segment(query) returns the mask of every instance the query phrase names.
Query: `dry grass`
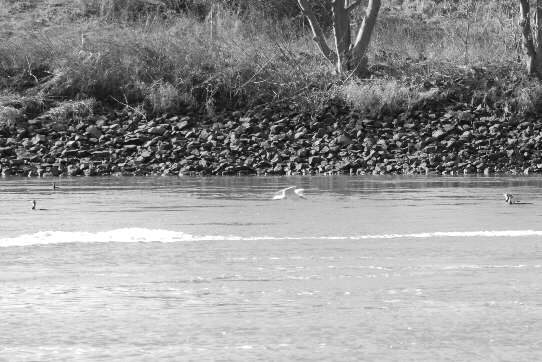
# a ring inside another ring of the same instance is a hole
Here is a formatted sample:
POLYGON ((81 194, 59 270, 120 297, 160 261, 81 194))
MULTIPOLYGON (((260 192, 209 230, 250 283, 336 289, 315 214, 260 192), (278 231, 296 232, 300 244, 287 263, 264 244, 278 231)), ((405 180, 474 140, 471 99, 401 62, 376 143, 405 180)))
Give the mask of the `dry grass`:
POLYGON ((78 3, 83 13, 88 16, 98 16, 103 19, 112 20, 121 20, 130 21, 139 20, 150 17, 163 14, 169 11, 180 11, 186 1, 176 0, 165 1, 159 0, 78 0, 78 3))
POLYGON ((407 86, 394 79, 373 79, 371 80, 353 80, 340 87, 340 91, 343 98, 355 108, 363 112, 379 112, 393 113, 403 109, 408 109, 413 104, 420 100, 424 95, 420 88, 407 86))
POLYGON ((524 85, 524 87, 517 89, 516 93, 514 97, 517 103, 517 110, 521 113, 542 113, 542 85, 536 81, 532 81, 524 85))
POLYGON ((81 120, 86 119, 94 114, 95 109, 97 108, 97 104, 95 100, 91 98, 77 101, 67 101, 61 102, 57 105, 47 111, 46 116, 55 122, 60 122, 77 121, 81 120))
POLYGON ((518 23, 517 6, 511 8, 507 2, 485 1, 460 3, 452 8, 451 2, 443 1, 431 8, 423 8, 420 4, 427 4, 431 2, 404 1, 404 7, 388 9, 381 14, 373 40, 373 54, 376 61, 391 64, 408 59, 415 61, 424 60, 438 63, 447 62, 459 65, 488 64, 515 62, 521 54, 521 35, 518 23), (420 8, 414 7, 415 2, 420 8))
POLYGON ((0 125, 5 126, 3 125, 7 125, 9 126, 13 125, 19 120, 23 118, 23 114, 20 110, 10 106, 0 106, 0 125))
POLYGON ((218 31, 213 34, 209 22, 201 22, 189 16, 180 16, 163 23, 157 19, 135 24, 104 23, 100 21, 87 21, 84 27, 68 25, 60 29, 51 29, 40 34, 21 34, 0 45, 0 69, 9 74, 3 86, 23 90, 29 88, 37 89, 51 97, 66 99, 93 97, 101 101, 117 100, 128 103, 149 102, 153 111, 173 110, 185 103, 209 104, 210 98, 219 107, 230 105, 234 107, 245 102, 264 102, 292 96, 301 90, 324 80, 328 71, 311 44, 303 40, 299 43, 251 31, 235 14, 223 10, 214 21, 218 31), (189 102, 172 102, 163 99, 178 96, 189 102))
POLYGON ((193 96, 189 93, 181 93, 176 87, 169 83, 162 81, 158 81, 150 86, 146 92, 146 97, 144 103, 146 109, 151 113, 159 114, 162 113, 174 113, 184 108, 188 107, 197 108, 197 103, 193 96))
MULTIPOLYGON (((282 1, 243 0, 237 8, 216 7, 213 22, 183 11, 188 8, 209 7, 210 0, 80 0, 64 4, 72 11, 73 20, 58 22, 48 20, 47 26, 11 30, 0 37, 0 88, 45 99, 72 100, 93 98, 102 103, 141 105, 149 113, 177 112, 189 107, 232 108, 282 100, 310 99, 309 106, 338 93, 361 110, 403 109, 423 95, 420 89, 404 82, 405 77, 429 78, 454 67, 477 64, 516 64, 521 54, 517 21, 517 10, 511 1, 472 1, 470 7, 456 1, 441 1, 389 0, 385 2, 374 37, 370 56, 372 64, 382 64, 387 67, 386 78, 361 82, 355 81, 344 83, 332 74, 331 67, 321 56, 307 33, 300 32, 303 28, 302 18, 293 16, 295 8, 282 1), (283 15, 273 17, 270 13, 283 15)), ((1 15, 25 14, 20 2, 0 0, 5 5, 1 15)), ((44 4, 34 1, 35 11, 44 12, 44 4)), ((49 6, 48 19, 52 19, 49 6)))

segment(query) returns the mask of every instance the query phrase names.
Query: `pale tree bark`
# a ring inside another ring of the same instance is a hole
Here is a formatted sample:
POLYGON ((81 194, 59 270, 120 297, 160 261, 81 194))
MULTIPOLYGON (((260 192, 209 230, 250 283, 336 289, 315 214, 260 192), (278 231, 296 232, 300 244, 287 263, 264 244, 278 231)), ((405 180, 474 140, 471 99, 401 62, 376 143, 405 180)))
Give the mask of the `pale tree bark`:
POLYGON ((542 79, 542 0, 536 0, 536 6, 534 26, 534 32, 531 25, 531 12, 529 0, 520 0, 520 17, 521 15, 520 25, 523 37, 523 46, 527 55, 527 70, 529 74, 535 76, 540 79, 542 79), (536 33, 536 38, 532 35, 536 33))
POLYGON ((351 34, 349 16, 349 12, 346 8, 345 0, 334 0, 332 3, 333 28, 335 44, 335 49, 337 56, 337 61, 336 66, 339 73, 342 73, 349 70, 349 62, 351 42, 351 34))
POLYGON ((369 2, 366 11, 366 15, 358 32, 354 46, 353 51, 352 49, 354 63, 359 64, 360 67, 367 67, 367 51, 369 47, 370 41, 376 22, 381 3, 381 0, 369 0, 369 2))
POLYGON ((317 21, 316 17, 308 0, 297 0, 303 14, 309 21, 313 33, 313 37, 319 48, 329 61, 335 66, 338 73, 353 72, 359 75, 364 75, 368 72, 367 65, 367 51, 369 47, 371 36, 374 29, 381 4, 381 0, 369 0, 366 10, 366 15, 357 33, 356 39, 352 43, 352 35, 350 21, 351 12, 360 4, 362 0, 353 1, 349 0, 332 0, 332 15, 335 46, 333 50, 328 46, 323 32, 317 21))
MULTIPOLYGON (((535 25, 537 37, 536 38, 536 53, 538 57, 538 58, 542 58, 542 0, 537 0, 536 2, 535 25)), ((537 71, 541 70, 541 60, 542 59, 538 59, 537 64, 537 71)))
POLYGON ((313 34, 313 39, 323 54, 331 63, 335 64, 337 60, 336 55, 327 44, 324 33, 320 26, 314 13, 311 5, 308 0, 298 0, 298 3, 301 9, 303 14, 307 17, 313 34))

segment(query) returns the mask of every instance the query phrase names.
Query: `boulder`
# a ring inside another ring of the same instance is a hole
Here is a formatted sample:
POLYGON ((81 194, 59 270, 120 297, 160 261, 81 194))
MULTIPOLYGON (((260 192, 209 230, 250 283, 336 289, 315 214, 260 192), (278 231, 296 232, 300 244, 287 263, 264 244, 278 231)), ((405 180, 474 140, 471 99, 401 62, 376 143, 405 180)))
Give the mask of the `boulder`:
POLYGON ((45 143, 47 141, 47 137, 43 134, 36 134, 32 139, 32 144, 36 145, 41 143, 45 143))
POLYGON ((99 138, 102 136, 102 132, 95 126, 90 126, 86 128, 86 133, 88 134, 94 138, 98 139, 99 138))

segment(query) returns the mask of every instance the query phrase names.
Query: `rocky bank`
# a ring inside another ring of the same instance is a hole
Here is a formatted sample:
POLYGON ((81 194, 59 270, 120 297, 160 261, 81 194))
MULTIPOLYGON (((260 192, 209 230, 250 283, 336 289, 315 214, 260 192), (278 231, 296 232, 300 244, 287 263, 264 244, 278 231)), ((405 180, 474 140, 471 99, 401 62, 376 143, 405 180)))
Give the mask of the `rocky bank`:
POLYGON ((390 174, 410 175, 415 174, 526 174, 542 172, 542 119, 510 112, 503 104, 490 103, 487 97, 475 97, 466 90, 457 88, 454 92, 449 89, 439 98, 393 114, 378 114, 370 116, 350 109, 344 104, 333 102, 315 112, 299 112, 292 106, 261 106, 250 110, 226 112, 214 116, 192 113, 164 115, 150 119, 130 109, 91 116, 85 119, 54 122, 45 115, 34 118, 0 124, 0 168, 2 176, 182 175, 234 175, 367 174, 373 175, 390 174))

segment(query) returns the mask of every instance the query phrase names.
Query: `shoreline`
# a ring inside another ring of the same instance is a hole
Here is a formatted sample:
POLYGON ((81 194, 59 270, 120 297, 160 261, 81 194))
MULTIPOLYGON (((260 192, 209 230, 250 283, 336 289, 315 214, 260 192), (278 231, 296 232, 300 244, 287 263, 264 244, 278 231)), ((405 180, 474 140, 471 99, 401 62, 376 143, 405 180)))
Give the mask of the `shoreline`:
POLYGON ((192 110, 152 117, 128 107, 123 110, 110 110, 95 114, 69 115, 57 120, 49 111, 34 117, 14 117, 0 122, 0 176, 128 176, 175 175, 224 176, 247 175, 320 175, 344 174, 359 175, 519 175, 542 173, 542 118, 510 109, 504 98, 491 102, 487 97, 475 97, 466 78, 459 82, 432 88, 433 96, 406 109, 394 111, 364 112, 353 109, 343 102, 332 100, 314 111, 295 111, 296 104, 261 105, 242 111, 225 111, 212 115, 192 110))
POLYGON ((0 133, 0 167, 2 176, 94 176, 197 175, 201 176, 248 175, 309 175, 322 174, 385 175, 422 175, 427 174, 450 175, 499 174, 508 175, 542 173, 542 156, 540 151, 542 140, 542 120, 492 119, 465 111, 443 114, 403 113, 398 117, 365 118, 356 113, 339 114, 343 111, 332 105, 318 117, 307 113, 243 115, 230 114, 224 122, 207 122, 195 124, 191 116, 164 116, 157 119, 136 121, 137 115, 127 113, 127 119, 121 121, 101 116, 97 122, 58 125, 34 120, 25 127, 17 126, 0 133))
MULTIPOLYGON (((475 22, 465 21, 464 10, 452 2, 430 2, 420 8, 418 2, 389 3, 379 17, 368 56, 370 73, 364 79, 335 73, 315 45, 296 4, 247 2, 243 11, 228 0, 211 12, 209 4, 192 8, 185 1, 181 7, 165 3, 158 7, 126 2, 82 2, 55 1, 55 5, 39 0, 28 6, 9 1, 0 19, 5 24, 0 92, 0 177, 144 175, 319 175, 340 174, 365 175, 518 175, 542 173, 542 116, 542 85, 526 72, 524 54, 518 42, 519 8, 493 2, 475 2, 469 11, 475 22)), ((361 11, 351 19, 361 24, 361 11)))

